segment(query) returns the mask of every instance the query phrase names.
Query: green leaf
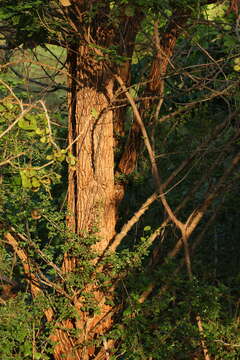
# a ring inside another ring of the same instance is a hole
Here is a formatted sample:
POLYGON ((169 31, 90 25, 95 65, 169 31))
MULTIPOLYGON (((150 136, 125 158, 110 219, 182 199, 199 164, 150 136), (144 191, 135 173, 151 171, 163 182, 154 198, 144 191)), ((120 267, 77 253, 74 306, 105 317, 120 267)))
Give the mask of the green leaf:
POLYGON ((76 163, 75 159, 70 159, 70 163, 69 161, 70 166, 74 166, 76 163))
POLYGON ((37 172, 36 171, 35 169, 31 168, 32 169, 24 170, 29 174, 26 174, 30 177, 31 177, 35 176, 37 172))
POLYGON ((91 111, 91 116, 96 119, 98 118, 99 114, 99 113, 94 107, 91 111))
POLYGON ((44 134, 44 130, 42 130, 39 128, 37 128, 35 132, 36 132, 37 135, 43 135, 44 134))
POLYGON ((41 179, 41 183, 44 185, 50 185, 51 183, 51 179, 49 178, 43 178, 45 179, 41 179))
POLYGON ((76 157, 74 157, 71 153, 67 156, 66 161, 70 166, 74 166, 76 163, 76 157))
POLYGON ((42 358, 42 354, 38 352, 35 352, 34 354, 34 358, 37 360, 43 359, 42 358))
POLYGON ((236 65, 232 68, 236 71, 239 72, 240 70, 240 65, 236 65))
POLYGON ((47 142, 47 138, 48 137, 44 136, 40 138, 40 142, 42 143, 46 143, 47 142))
POLYGON ((37 188, 39 188, 41 184, 39 180, 37 179, 39 178, 34 177, 32 178, 31 179, 32 187, 37 188))
POLYGON ((127 6, 125 9, 125 15, 129 17, 133 17, 135 14, 135 8, 131 6, 127 6))
POLYGON ((33 355, 32 354, 32 345, 28 342, 27 342, 23 344, 21 348, 21 349, 23 352, 25 357, 33 355))
POLYGON ((234 62, 236 65, 240 65, 240 58, 238 58, 240 57, 236 58, 235 57, 234 62))
POLYGON ((24 130, 35 130, 36 132, 37 126, 37 122, 35 116, 29 115, 25 117, 20 119, 18 122, 18 126, 24 130))
POLYGON ((59 152, 55 152, 53 156, 54 159, 60 162, 64 161, 66 156, 65 155, 62 151, 57 151, 59 152))
POLYGON ((146 232, 151 230, 151 226, 145 226, 144 228, 144 232, 145 230, 146 232))
POLYGON ((128 308, 125 310, 124 310, 123 314, 124 316, 128 316, 132 314, 133 312, 133 311, 130 307, 128 308))
POLYGON ((59 157, 58 158, 57 160, 60 162, 64 161, 66 156, 63 154, 59 157))
POLYGON ((14 176, 13 177, 12 182, 13 184, 18 186, 22 184, 21 177, 18 175, 14 176))
POLYGON ((22 182, 22 187, 25 188, 31 188, 32 186, 30 178, 27 176, 25 170, 21 170, 23 171, 20 171, 20 174, 22 182))
POLYGON ((226 34, 224 37, 224 46, 227 48, 232 48, 236 46, 236 41, 233 37, 226 34))

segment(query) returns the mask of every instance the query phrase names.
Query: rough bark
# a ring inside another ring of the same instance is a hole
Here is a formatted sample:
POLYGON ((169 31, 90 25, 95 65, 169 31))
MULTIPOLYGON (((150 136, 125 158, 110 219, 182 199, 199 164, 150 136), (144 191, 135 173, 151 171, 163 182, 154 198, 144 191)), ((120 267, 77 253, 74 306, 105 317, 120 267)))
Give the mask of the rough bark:
MULTIPOLYGON (((182 32, 189 17, 189 11, 185 11, 184 9, 177 8, 170 19, 169 24, 165 32, 161 34, 161 40, 156 30, 154 35, 154 39, 156 51, 155 56, 152 62, 148 76, 147 84, 143 96, 147 98, 147 100, 142 102, 139 109, 140 113, 143 118, 152 106, 154 104, 156 104, 156 96, 158 96, 160 100, 163 100, 165 76, 169 65, 171 57, 174 51, 177 39, 182 32)), ((139 125, 135 122, 134 122, 131 129, 125 149, 119 162, 119 168, 121 172, 127 175, 133 172, 135 168, 141 143, 141 131, 139 125)))
MULTIPOLYGON (((105 61, 97 61, 94 57, 94 51, 89 46, 77 44, 68 51, 69 81, 69 124, 68 128, 70 151, 77 161, 74 166, 69 165, 68 188, 68 215, 67 220, 70 231, 79 236, 79 240, 72 241, 84 241, 89 236, 95 236, 97 240, 95 244, 91 246, 91 250, 95 251, 97 258, 93 260, 93 264, 104 251, 115 234, 116 214, 116 201, 114 181, 114 157, 113 114, 109 107, 113 94, 113 80, 105 61)), ((105 304, 103 294, 93 285, 89 285, 84 290, 91 293, 99 305, 99 313, 91 317, 81 309, 83 300, 80 296, 76 296, 73 301, 73 305, 79 314, 79 320, 67 320, 57 325, 58 327, 53 336, 56 343, 54 355, 56 360, 73 360, 80 359, 85 360, 90 359, 97 350, 90 343, 92 339, 104 333, 111 325, 111 317, 107 316, 111 311, 111 307, 105 304), (80 329, 78 339, 72 339, 70 329, 80 329), (83 344, 88 341, 88 345, 83 344)), ((65 273, 73 272, 79 260, 67 252, 64 257, 63 269, 65 273)))
MULTIPOLYGON (((96 56, 102 56, 101 47, 115 42, 117 38, 109 29, 100 27, 100 17, 94 26, 95 44, 101 46, 92 48, 89 44, 93 37, 83 30, 85 43, 76 42, 68 52, 69 80, 69 137, 70 151, 76 159, 76 166, 69 166, 68 189, 68 226, 72 232, 79 235, 80 241, 89 235, 97 235, 98 241, 91 248, 96 251, 97 256, 101 256, 108 246, 115 233, 116 217, 116 209, 121 196, 117 195, 118 189, 114 184, 114 148, 113 115, 110 107, 113 96, 114 84, 113 80, 114 68, 110 69, 107 61, 97 61, 96 56)), ((73 360, 80 359, 87 360, 98 354, 93 345, 84 346, 84 342, 89 342, 105 332, 112 326, 112 308, 105 304, 105 296, 94 285, 89 285, 85 290, 93 294, 99 306, 99 313, 91 318, 88 314, 81 310, 82 302, 81 297, 75 297, 74 304, 80 316, 79 320, 74 322, 70 320, 65 321, 60 324, 54 334, 55 339, 58 343, 55 348, 55 359, 60 360, 65 356, 67 360, 73 360), (73 341, 69 332, 70 328, 76 328, 81 331, 78 340, 73 341)), ((167 65, 175 44, 177 36, 174 32, 173 38, 166 43, 163 56, 161 51, 161 62, 154 63, 151 71, 152 80, 149 89, 155 93, 159 90, 159 78, 161 74, 160 87, 163 81, 162 77, 166 72, 167 65)), ((131 137, 129 145, 125 152, 128 156, 121 159, 119 168, 125 173, 129 173, 136 163, 136 151, 135 142, 131 137)), ((131 22, 124 35, 124 40, 128 40, 126 54, 120 49, 121 55, 132 56, 134 42, 140 22, 135 18, 131 22)), ((70 272, 75 269, 78 259, 66 252, 63 266, 64 272, 70 272)), ((130 63, 128 60, 118 71, 123 77, 126 84, 130 81, 129 77, 130 63)), ((123 127, 123 119, 121 110, 115 118, 115 129, 122 131, 123 127)))
MULTIPOLYGON (((68 85, 70 89, 68 97, 69 111, 68 139, 71 153, 76 159, 76 165, 69 166, 68 181, 68 213, 67 222, 70 230, 79 236, 78 240, 72 241, 84 241, 89 236, 96 236, 97 242, 88 249, 96 252, 96 258, 92 261, 93 265, 108 246, 115 233, 116 215, 116 209, 119 199, 118 188, 116 192, 114 181, 114 150, 113 113, 110 107, 113 95, 113 68, 110 69, 110 63, 108 57, 104 58, 104 49, 114 42, 114 31, 106 25, 109 20, 107 16, 109 9, 109 4, 103 5, 90 26, 84 25, 81 15, 85 10, 86 4, 74 2, 74 6, 69 11, 68 15, 69 23, 75 31, 81 27, 81 43, 77 38, 77 32, 74 42, 68 49, 68 68, 69 74, 68 85)), ((57 324, 57 329, 52 336, 57 343, 54 350, 54 359, 59 360, 63 359, 70 360, 78 359, 87 360, 96 356, 104 348, 97 349, 91 344, 91 340, 96 339, 110 328, 112 323, 112 307, 105 304, 105 296, 94 284, 90 284, 83 290, 93 295, 99 307, 99 313, 92 316, 82 310, 83 299, 80 294, 75 296, 72 304, 80 315, 78 320, 67 320, 57 324), (77 339, 71 337, 70 329, 80 329, 79 335, 77 339)), ((79 260, 69 252, 64 255, 63 269, 66 274, 74 271, 79 260)))
MULTIPOLYGON (((72 152, 76 159, 76 167, 70 167, 69 174, 68 209, 70 213, 69 220, 70 227, 73 231, 83 237, 94 233, 98 229, 97 234, 99 241, 95 248, 101 254, 114 234, 115 230, 115 205, 114 182, 113 130, 113 124, 112 111, 108 110, 109 100, 112 95, 112 81, 106 84, 106 95, 102 92, 88 84, 84 87, 77 88, 73 96, 77 98, 72 101, 71 117, 69 123, 69 140, 70 144, 78 139, 72 147, 72 152)), ((81 74, 77 73, 77 78, 81 78, 81 74)))

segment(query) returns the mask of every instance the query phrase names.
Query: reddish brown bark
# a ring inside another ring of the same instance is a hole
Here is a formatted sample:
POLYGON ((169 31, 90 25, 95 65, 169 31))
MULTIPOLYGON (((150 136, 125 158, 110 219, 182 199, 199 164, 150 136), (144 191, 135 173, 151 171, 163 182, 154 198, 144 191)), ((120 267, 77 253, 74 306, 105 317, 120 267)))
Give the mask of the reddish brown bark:
MULTIPOLYGON (((148 112, 150 107, 156 102, 156 96, 163 97, 165 77, 171 57, 175 48, 176 42, 180 34, 181 34, 189 16, 189 12, 178 8, 174 13, 165 32, 161 34, 161 39, 156 39, 157 34, 155 34, 155 40, 156 54, 151 66, 148 77, 146 88, 143 96, 147 96, 147 100, 141 103, 139 111, 142 117, 148 112)), ((134 122, 130 132, 128 140, 125 149, 119 162, 119 170, 123 173, 127 175, 133 172, 135 168, 141 143, 141 132, 138 124, 134 122)))
MULTIPOLYGON (((104 64, 94 64, 94 59, 90 64, 88 47, 80 47, 69 53, 69 83, 71 90, 69 97, 69 141, 72 153, 76 158, 76 165, 69 168, 68 207, 69 213, 67 220, 70 230, 79 235, 80 242, 89 236, 95 235, 98 241, 91 248, 99 256, 104 252, 115 233, 116 215, 116 201, 114 184, 113 113, 108 108, 112 98, 113 83, 104 64)), ((95 352, 95 348, 89 342, 110 327, 112 321, 106 316, 112 307, 105 305, 103 294, 90 284, 85 290, 93 295, 97 303, 101 303, 98 315, 91 317, 81 309, 83 299, 78 297, 74 298, 74 305, 79 314, 79 320, 73 322, 69 320, 59 324, 66 330, 57 330, 54 335, 59 344, 55 348, 55 360, 61 360, 65 355, 67 360, 81 359, 86 360, 95 352), (75 328, 80 330, 78 339, 73 340, 67 329, 75 328), (86 341, 90 344, 84 347, 86 341)), ((73 271, 79 260, 69 254, 65 254, 63 268, 65 272, 73 271)))
MULTIPOLYGON (((88 249, 96 252, 97 257, 102 254, 115 234, 116 214, 116 200, 114 184, 114 169, 113 114, 109 107, 113 94, 113 82, 112 77, 104 61, 100 62, 95 59, 93 50, 87 46, 78 45, 71 49, 68 54, 69 76, 69 86, 71 90, 69 94, 69 141, 71 153, 76 159, 76 165, 69 166, 68 191, 68 216, 67 220, 70 231, 80 236, 78 241, 84 241, 89 236, 95 236, 98 241, 88 249)), ((105 304, 103 294, 92 284, 83 290, 92 294, 99 305, 99 313, 91 317, 81 309, 84 299, 78 296, 73 299, 73 305, 79 314, 79 319, 74 321, 68 320, 58 324, 59 329, 52 335, 57 343, 54 355, 56 360, 66 358, 66 360, 74 360, 78 359, 87 360, 96 352, 91 340, 104 333, 111 326, 111 317, 106 316, 111 311, 111 307, 105 304), (77 339, 72 338, 68 330, 74 328, 80 331, 77 339), (84 345, 87 341, 89 345, 84 345)), ((79 260, 67 252, 64 257, 63 269, 65 273, 73 272, 79 260)))
MULTIPOLYGON (((124 10, 123 15, 119 17, 120 32, 113 27, 108 28, 109 19, 107 15, 109 11, 109 4, 102 3, 101 9, 88 28, 82 22, 82 15, 86 9, 87 3, 74 1, 69 14, 69 23, 75 31, 81 29, 81 43, 76 35, 73 46, 68 48, 69 85, 69 116, 68 137, 71 154, 76 158, 76 165, 69 166, 68 187, 68 213, 67 222, 70 230, 79 236, 79 240, 71 240, 71 235, 69 241, 82 241, 89 236, 95 235, 98 241, 90 248, 97 253, 93 265, 108 247, 115 233, 116 217, 117 206, 123 195, 123 189, 114 184, 114 131, 124 136, 124 113, 120 110, 115 112, 113 122, 113 114, 111 109, 114 89, 114 73, 117 72, 127 87, 130 82, 130 76, 131 58, 134 50, 135 40, 142 19, 144 15, 137 11, 135 16, 126 17, 124 10), (103 51, 111 45, 119 44, 119 55, 129 58, 117 69, 103 51)), ((91 340, 97 338, 111 327, 113 308, 105 303, 105 295, 95 285, 90 284, 83 291, 91 293, 99 305, 99 313, 91 317, 86 312, 82 311, 83 300, 79 294, 75 296, 72 304, 80 315, 78 320, 66 320, 58 324, 52 338, 56 343, 54 356, 56 360, 73 360, 80 359, 87 360, 96 355, 97 350, 91 344, 91 340), (80 330, 77 340, 71 337, 70 329, 80 330)), ((159 94, 163 89, 164 76, 178 36, 181 31, 181 26, 186 20, 179 10, 180 14, 174 15, 173 19, 161 41, 149 75, 149 81, 146 90, 146 95, 159 94)), ((139 137, 138 125, 134 123, 128 144, 119 164, 119 168, 123 173, 128 174, 134 169, 137 157, 139 137)), ((74 272, 79 260, 69 252, 64 255, 63 269, 65 273, 74 272)), ((148 107, 145 102, 142 112, 148 107)))
MULTIPOLYGON (((96 252, 97 256, 101 256, 108 246, 115 233, 117 205, 123 195, 122 188, 119 196, 119 189, 114 184, 114 149, 113 114, 110 107, 113 96, 114 85, 113 81, 114 69, 109 67, 109 63, 105 60, 97 61, 96 56, 102 55, 101 48, 92 48, 87 45, 91 37, 83 30, 86 46, 77 42, 68 52, 69 78, 69 137, 70 151, 76 159, 76 166, 69 166, 68 189, 68 225, 70 230, 79 235, 79 241, 90 235, 95 235, 98 241, 90 248, 96 252)), ((83 299, 77 296, 73 299, 75 308, 79 314, 79 320, 67 320, 58 325, 53 337, 57 343, 54 355, 56 360, 60 360, 65 356, 66 360, 74 360, 79 359, 88 360, 97 351, 91 344, 91 340, 106 332, 112 326, 112 307, 105 304, 105 295, 93 285, 89 285, 85 290, 93 295, 99 306, 99 313, 91 317, 81 309, 83 299), (77 339, 73 339, 69 331, 73 328, 81 330, 77 339), (83 345, 87 340, 88 346, 83 345)), ((146 91, 153 93, 159 92, 159 88, 163 83, 163 77, 176 42, 179 24, 174 27, 173 32, 169 32, 167 40, 165 35, 162 45, 161 53, 156 56, 150 73, 151 79, 146 91)), ((132 131, 137 137, 130 137, 130 141, 118 167, 126 174, 130 173, 135 166, 137 155, 138 128, 135 123, 132 131)), ((123 46, 120 50, 121 55, 131 57, 133 52, 135 39, 139 26, 139 13, 138 17, 128 19, 123 46)), ((117 38, 109 29, 101 27, 99 18, 93 26, 96 44, 102 46, 108 45, 115 42, 117 38)), ((67 252, 64 257, 63 269, 67 273, 73 271, 77 265, 78 259, 67 252)), ((129 84, 130 59, 117 69, 125 83, 129 84)), ((124 118, 121 111, 115 117, 115 129, 121 133, 123 129, 124 118)), ((70 21, 77 21, 72 16, 70 21)))
MULTIPOLYGON (((69 168, 69 178, 68 207, 70 214, 68 219, 70 227, 73 231, 83 237, 96 232, 95 228, 98 227, 97 235, 100 241, 95 247, 99 254, 103 252, 109 241, 113 236, 115 231, 115 210, 114 177, 113 135, 113 126, 112 111, 108 110, 109 101, 107 97, 111 98, 112 88, 112 84, 110 80, 106 87, 106 95, 93 88, 89 85, 76 91, 76 105, 74 119, 72 116, 69 126, 69 142, 72 143, 77 137, 78 139, 72 147, 74 156, 76 156, 76 168, 69 168)), ((81 74, 77 74, 78 79, 81 74)))
MULTIPOLYGON (((140 9, 136 9, 136 16, 129 17, 124 14, 125 10, 126 9, 122 8, 122 15, 120 23, 120 30, 113 42, 119 45, 118 53, 123 57, 128 58, 116 69, 118 74, 124 82, 127 87, 130 85, 131 79, 131 75, 130 68, 131 70, 132 57, 135 45, 135 40, 143 19, 145 15, 144 15, 140 9)), ((120 108, 122 107, 115 109, 114 116, 114 131, 117 136, 125 136, 124 128, 124 124, 126 119, 126 107, 120 108)), ((119 98, 125 98, 124 94, 120 94, 119 98)))
MULTIPOLYGON (((104 251, 115 233, 116 215, 116 199, 114 183, 114 158, 113 113, 110 109, 113 93, 112 68, 110 71, 108 58, 105 59, 104 49, 113 43, 114 31, 108 24, 109 3, 103 2, 96 16, 89 25, 84 24, 82 14, 89 10, 90 3, 74 1, 73 6, 69 9, 68 16, 69 23, 75 31, 74 45, 68 47, 68 61, 69 79, 68 84, 70 89, 68 98, 69 112, 68 139, 71 153, 76 159, 76 165, 69 166, 68 181, 68 213, 67 222, 70 230, 80 238, 72 240, 70 235, 69 241, 83 241, 90 236, 95 236, 97 241, 88 251, 96 251, 96 259, 91 261, 93 265, 104 251), (79 28, 81 35, 81 44, 78 33, 79 28)), ((111 325, 111 317, 107 314, 112 311, 110 306, 106 305, 103 293, 92 284, 81 290, 91 293, 99 307, 99 313, 91 316, 81 308, 84 300, 79 294, 73 298, 72 303, 79 315, 79 319, 62 321, 53 335, 56 342, 54 356, 56 360, 74 360, 78 359, 87 360, 93 357, 97 351, 91 342, 106 331, 111 325), (79 334, 77 338, 71 337, 70 329, 79 329, 79 334)), ((66 274, 74 271, 79 261, 70 251, 64 255, 63 269, 66 274)))

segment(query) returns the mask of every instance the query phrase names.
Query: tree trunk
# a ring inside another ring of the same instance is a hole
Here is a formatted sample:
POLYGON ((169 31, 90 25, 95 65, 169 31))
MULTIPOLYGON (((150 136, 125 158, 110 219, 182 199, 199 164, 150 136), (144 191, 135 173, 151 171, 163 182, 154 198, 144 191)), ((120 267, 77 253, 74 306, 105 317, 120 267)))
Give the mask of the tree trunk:
POLYGON ((112 111, 108 108, 112 97, 113 81, 107 73, 107 69, 91 68, 88 63, 84 69, 84 61, 86 64, 88 49, 81 47, 78 51, 69 55, 70 83, 71 92, 69 94, 69 141, 72 153, 76 158, 76 166, 69 167, 68 207, 69 214, 68 222, 71 229, 80 236, 84 237, 95 233, 99 240, 94 247, 99 256, 105 250, 115 233, 116 213, 116 206, 114 186, 113 118, 112 111), (94 72, 101 74, 101 79, 99 79, 94 72))
MULTIPOLYGON (((68 215, 67 220, 70 231, 79 236, 79 240, 68 240, 72 241, 84 241, 90 236, 96 236, 97 242, 90 247, 96 254, 96 258, 92 261, 93 265, 108 246, 115 233, 116 215, 116 201, 114 185, 114 165, 113 114, 109 107, 113 90, 113 80, 103 62, 95 62, 92 54, 89 55, 89 47, 80 46, 68 51, 69 85, 70 89, 68 102, 69 106, 69 142, 71 154, 76 158, 76 164, 69 163, 68 192, 68 215)), ((51 339, 59 343, 55 346, 54 356, 56 360, 74 360, 79 359, 86 360, 91 358, 96 349, 91 344, 87 346, 83 345, 84 342, 90 342, 109 328, 111 324, 111 319, 105 316, 112 310, 110 306, 105 304, 103 294, 93 285, 89 285, 84 291, 92 294, 99 305, 99 313, 91 317, 81 309, 83 299, 77 296, 74 300, 74 305, 80 316, 79 320, 67 320, 58 325, 65 330, 57 329, 51 339), (72 339, 68 329, 80 329, 80 334, 77 340, 72 339)), ((65 273, 73 272, 79 260, 69 252, 65 254, 63 266, 65 273)))
MULTIPOLYGON (((114 185, 114 145, 113 112, 110 107, 113 96, 114 86, 114 73, 117 67, 103 51, 112 45, 122 43, 119 49, 119 55, 132 56, 136 34, 140 24, 140 17, 132 19, 122 15, 120 27, 124 29, 124 39, 121 38, 122 32, 108 24, 110 19, 106 16, 110 10, 109 4, 104 2, 101 8, 89 27, 82 22, 80 14, 84 10, 81 4, 74 3, 68 18, 74 29, 81 27, 81 44, 77 33, 73 44, 67 47, 68 51, 68 56, 67 60, 69 77, 68 81, 69 93, 68 97, 69 115, 68 136, 70 153, 76 160, 76 164, 69 164, 68 179, 68 209, 67 224, 72 233, 79 235, 79 240, 72 241, 84 241, 89 237, 96 236, 96 243, 90 246, 96 254, 96 258, 92 260, 92 265, 96 264, 98 259, 108 247, 115 234, 116 217, 117 207, 123 196, 124 190, 119 184, 114 185)), ((54 356, 56 360, 74 360, 78 359, 85 360, 92 359, 96 356, 100 359, 105 359, 106 344, 102 344, 98 350, 91 345, 91 340, 96 339, 110 329, 112 322, 112 307, 105 303, 106 295, 94 285, 90 284, 84 290, 92 295, 99 307, 98 313, 91 316, 82 310, 83 299, 79 295, 74 298, 73 304, 79 315, 79 320, 68 320, 61 322, 51 338, 58 343, 55 347, 54 356), (68 329, 80 329, 79 339, 72 339, 68 329)), ((69 250, 64 256, 63 269, 66 274, 74 271, 79 261, 69 250)), ((129 77, 131 59, 119 67, 119 72, 124 74, 125 82, 129 77)), ((122 120, 115 112, 115 131, 118 126, 123 127, 122 120)), ((111 293, 106 296, 111 299, 111 293)))
MULTIPOLYGON (((108 247, 115 234, 116 217, 117 207, 123 196, 124 190, 122 186, 114 183, 114 145, 113 112, 110 107, 113 98, 114 86, 114 74, 118 67, 108 54, 108 49, 114 46, 118 48, 118 55, 127 57, 124 63, 119 66, 118 71, 127 83, 129 79, 131 60, 135 42, 135 38, 144 15, 138 9, 135 17, 128 17, 123 9, 118 27, 114 27, 109 21, 110 3, 102 1, 99 7, 96 16, 92 17, 89 24, 85 23, 82 14, 89 9, 89 4, 84 2, 74 2, 72 7, 66 11, 69 23, 75 31, 74 43, 67 45, 68 55, 67 61, 69 77, 68 81, 69 93, 68 97, 69 115, 68 136, 70 153, 76 160, 76 164, 69 164, 68 179, 68 210, 67 223, 71 232, 79 236, 79 240, 71 240, 71 235, 69 241, 84 241, 89 237, 96 237, 96 241, 89 250, 94 251, 96 255, 91 264, 94 265, 108 247)), ((79 320, 68 320, 59 324, 59 328, 53 335, 58 343, 55 347, 55 359, 59 360, 64 357, 68 360, 98 358, 104 358, 106 344, 99 349, 95 349, 90 343, 108 330, 112 324, 112 307, 105 303, 106 294, 99 290, 97 285, 88 284, 85 289, 78 289, 92 294, 99 307, 98 313, 91 316, 82 310, 83 299, 79 295, 74 298, 73 304, 79 315, 79 320), (80 329, 81 332, 77 340, 72 339, 68 329, 80 329), (89 345, 84 345, 87 341, 89 345)), ((63 269, 66 274, 74 271, 80 260, 69 251, 64 255, 63 269)), ((123 128, 124 119, 115 112, 115 132, 123 128)), ((111 293, 106 296, 111 299, 111 293)))
MULTIPOLYGON (((190 15, 190 9, 177 8, 170 19, 166 31, 159 35, 158 30, 158 22, 155 23, 154 32, 154 39, 156 51, 155 57, 153 58, 148 76, 148 81, 146 81, 146 87, 143 96, 147 98, 139 105, 139 111, 142 117, 149 118, 149 110, 154 108, 153 104, 160 110, 164 95, 164 90, 165 78, 169 64, 171 64, 171 57, 174 51, 177 39, 186 27, 187 21, 190 15)), ((141 145, 141 140, 142 134, 139 125, 134 121, 125 148, 119 161, 118 167, 121 172, 126 175, 130 174, 134 171, 138 157, 139 150, 141 145)), ((153 122, 155 123, 154 117, 152 114, 153 122)), ((155 125, 153 124, 153 131, 155 125)))

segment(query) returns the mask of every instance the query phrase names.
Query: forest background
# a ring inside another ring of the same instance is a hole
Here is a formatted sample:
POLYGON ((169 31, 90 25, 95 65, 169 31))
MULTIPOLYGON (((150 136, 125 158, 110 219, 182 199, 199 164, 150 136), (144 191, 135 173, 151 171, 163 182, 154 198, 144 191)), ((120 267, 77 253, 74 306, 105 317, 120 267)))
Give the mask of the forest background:
POLYGON ((67 0, 42 1, 2 0, 0 6, 0 286, 0 356, 2 360, 24 359, 29 360, 87 360, 130 359, 135 360, 240 359, 239 310, 240 261, 239 238, 239 163, 240 159, 239 80, 240 62, 239 1, 183 0, 132 0, 99 1, 67 0))

